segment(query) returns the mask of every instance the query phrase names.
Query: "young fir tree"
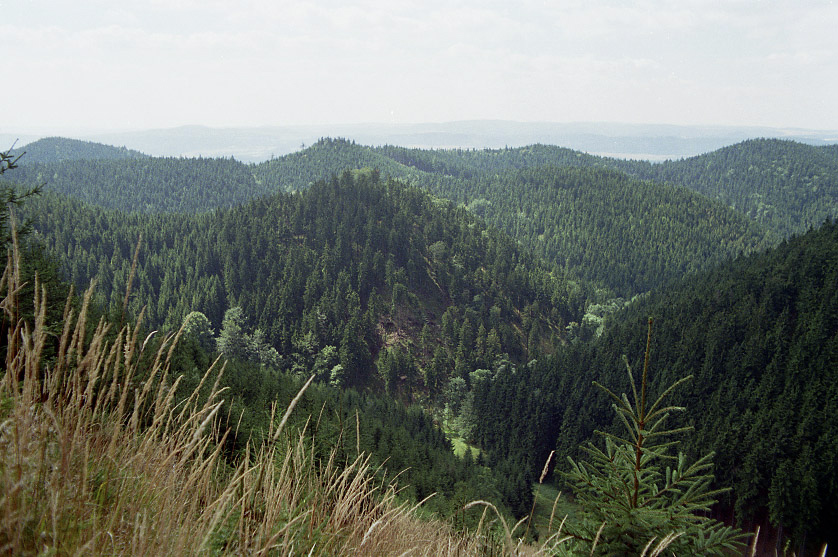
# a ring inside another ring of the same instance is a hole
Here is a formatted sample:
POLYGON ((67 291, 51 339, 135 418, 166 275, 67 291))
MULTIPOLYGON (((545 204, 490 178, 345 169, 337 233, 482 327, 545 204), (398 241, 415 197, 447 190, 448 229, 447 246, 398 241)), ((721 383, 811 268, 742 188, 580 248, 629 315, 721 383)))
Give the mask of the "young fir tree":
POLYGON ((591 443, 585 449, 592 459, 588 462, 570 460, 571 470, 565 474, 582 509, 580 521, 567 526, 571 543, 563 547, 571 551, 608 555, 647 555, 665 546, 665 554, 686 555, 722 555, 743 549, 745 534, 706 516, 716 496, 725 491, 711 489, 713 452, 689 464, 684 454, 670 455, 669 450, 676 442, 672 437, 691 428, 664 429, 663 425, 670 413, 684 408, 664 405, 665 398, 693 376, 680 379, 668 388, 649 406, 647 402, 647 391, 652 319, 650 321, 639 395, 628 360, 624 357, 632 388, 633 402, 624 394, 620 396, 594 382, 614 399, 614 408, 625 427, 624 437, 598 431, 605 439, 604 451, 591 443))
MULTIPOLYGON (((13 208, 20 205, 28 198, 40 194, 41 186, 25 190, 8 183, 0 182, 0 207, 6 210, 0 210, 0 244, 7 245, 11 242, 10 219, 13 214, 13 208)), ((0 176, 7 171, 17 168, 17 163, 24 153, 14 156, 11 150, 0 152, 0 176)), ((29 233, 31 229, 31 223, 26 222, 22 223, 16 223, 18 236, 23 236, 29 233)))

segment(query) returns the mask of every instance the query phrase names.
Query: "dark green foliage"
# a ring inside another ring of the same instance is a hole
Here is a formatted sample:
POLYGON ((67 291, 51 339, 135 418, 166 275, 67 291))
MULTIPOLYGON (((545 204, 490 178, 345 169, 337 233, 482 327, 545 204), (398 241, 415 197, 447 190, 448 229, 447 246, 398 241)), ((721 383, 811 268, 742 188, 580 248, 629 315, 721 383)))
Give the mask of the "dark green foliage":
MULTIPOLYGON (((135 314, 145 305, 149 326, 173 330, 193 311, 207 316, 185 339, 184 349, 204 353, 212 328, 225 336, 224 314, 237 306, 242 349, 226 372, 233 397, 227 415, 246 432, 260 431, 272 396, 289 399, 295 392, 293 377, 315 374, 322 383, 389 392, 401 403, 374 401, 368 418, 354 391, 330 395, 321 431, 352 455, 353 407, 361 424, 361 443, 383 458, 414 435, 434 437, 420 425, 397 432, 383 424, 391 415, 413 424, 403 404, 416 400, 450 406, 447 425, 481 448, 480 459, 505 478, 483 480, 518 516, 530 510, 528 486, 552 448, 574 458, 595 429, 617 431, 608 401, 590 384, 594 378, 615 392, 624 382, 623 352, 638 353, 637 324, 653 314, 661 325, 653 350, 660 372, 649 385, 657 392, 689 373, 696 378, 680 392, 692 414, 673 417, 676 426, 693 425, 696 431, 682 446, 692 460, 714 451, 717 475, 733 488, 712 511, 716 516, 779 526, 798 541, 833 540, 838 527, 837 417, 838 233, 833 223, 761 256, 742 257, 709 273, 707 269, 739 252, 748 253, 835 216, 836 150, 774 141, 748 142, 697 158, 658 164, 604 159, 550 146, 484 151, 427 151, 390 147, 366 148, 344 140, 323 140, 305 151, 250 167, 231 160, 137 159, 39 163, 12 173, 17 181, 58 186, 71 196, 50 192, 27 201, 26 211, 36 219, 33 237, 60 261, 63 272, 82 288, 96 275, 103 306, 121 309, 138 235, 144 239, 128 308, 135 314), (695 271, 675 285, 635 300, 622 313, 611 313, 623 300, 606 300, 610 291, 634 295, 695 271), (556 342, 569 323, 579 343, 550 355, 556 342), (110 203, 125 213, 90 207, 77 199, 84 196, 94 204, 110 203), (435 198, 380 175, 427 188, 435 198), (484 224, 498 225, 529 251, 484 224), (301 192, 252 199, 277 190, 301 192), (262 358, 274 346, 282 359, 262 358), (201 215, 137 214, 182 211, 201 215), (532 252, 550 261, 549 268, 539 264, 532 252), (377 167, 343 174, 344 168, 377 167)), ((490 498, 469 482, 490 472, 465 460, 462 469, 416 449, 403 466, 418 469, 409 479, 418 498, 433 490, 451 494, 451 501, 490 498), (415 462, 428 463, 442 473, 420 472, 415 462)), ((193 354, 183 366, 194 382, 205 362, 193 354)), ((400 471, 403 462, 389 461, 387 470, 400 471)))
POLYGON ((759 227, 731 209, 684 189, 635 180, 620 172, 606 170, 616 162, 557 147, 538 145, 516 149, 471 151, 465 150, 434 151, 393 147, 368 148, 341 140, 322 140, 305 151, 257 166, 253 173, 286 189, 303 189, 320 173, 367 165, 463 205, 489 223, 507 232, 543 259, 584 280, 604 285, 624 296, 644 291, 689 272, 705 269, 738 253, 752 251, 762 245, 765 234, 759 227))
MULTIPOLYGON (((15 209, 21 206, 26 199, 40 194, 41 188, 37 186, 27 190, 21 188, 10 182, 5 182, 5 177, 0 180, 0 203, 2 207, 0 211, 0 245, 7 246, 12 239, 11 228, 11 219, 15 219, 15 226, 18 234, 25 235, 29 230, 28 222, 22 222, 14 216, 15 209)), ((19 164, 23 158, 23 153, 14 154, 10 151, 0 152, 0 177, 8 171, 19 168, 19 164)))
MULTIPOLYGON (((249 167, 231 160, 150 158, 138 167, 138 161, 79 161, 41 167, 39 172, 27 171, 25 178, 82 197, 90 202, 132 211, 200 211, 227 206, 275 191, 298 191, 343 170, 369 167, 462 204, 567 273, 606 286, 622 296, 643 291, 691 271, 705 269, 733 255, 766 247, 793 231, 802 231, 835 213, 833 186, 838 169, 833 150, 771 140, 747 142, 696 158, 657 164, 595 157, 557 147, 540 145, 501 150, 421 150, 387 146, 370 149, 345 140, 325 139, 300 152, 249 167), (637 181, 608 169, 685 187, 673 188, 637 181), (688 192, 693 189, 719 202, 688 192)), ((91 159, 98 153, 88 146, 91 159)))
MULTIPOLYGON (((187 315, 192 315, 185 346, 196 351, 211 329, 218 330, 219 348, 233 357, 224 376, 232 396, 227 416, 243 431, 258 431, 268 404, 279 388, 275 365, 260 357, 257 345, 276 348, 280 370, 304 376, 314 372, 324 383, 387 390, 402 401, 437 395, 454 370, 467 377, 482 360, 491 362, 504 353, 515 359, 526 358, 526 344, 553 345, 565 321, 579 318, 581 308, 567 305, 569 285, 543 269, 502 234, 487 228, 467 211, 395 182, 382 183, 375 172, 365 171, 318 183, 300 195, 275 195, 238 208, 195 216, 122 214, 92 207, 48 192, 31 207, 38 234, 63 261, 65 272, 81 285, 96 275, 100 302, 121 309, 138 235, 143 237, 128 312, 136 314, 145 306, 148 327, 174 330, 187 315), (538 322, 536 341, 526 337, 538 322), (477 345, 483 346, 481 359, 473 352, 477 345)), ((490 497, 480 488, 461 483, 451 464, 440 464, 440 474, 423 472, 406 476, 420 498, 437 491, 490 497), (439 486, 439 478, 450 478, 452 483, 439 486)), ((491 499, 506 501, 515 512, 525 512, 531 501, 531 492, 520 489, 529 477, 525 469, 510 461, 520 472, 509 476, 515 487, 499 486, 491 499)), ((372 440, 378 455, 391 454, 406 441, 383 432, 372 440)), ((194 384, 205 361, 183 367, 194 384)), ((389 471, 415 466, 407 456, 404 461, 388 460, 389 471)), ((472 415, 463 415, 463 423, 471 428, 472 415)))
POLYGON ((368 167, 378 168, 383 175, 396 178, 410 184, 428 187, 445 184, 442 188, 454 188, 463 181, 507 170, 545 166, 604 166, 607 160, 559 147, 544 145, 535 145, 516 149, 482 150, 434 150, 412 149, 392 146, 370 147, 359 145, 352 141, 325 138, 302 151, 256 165, 253 173, 262 182, 275 184, 281 191, 297 191, 305 189, 317 181, 344 170, 368 167))
MULTIPOLYGON (((45 315, 47 328, 56 335, 44 348, 42 360, 50 362, 56 351, 65 304, 69 290, 60 275, 59 267, 54 260, 46 256, 41 245, 31 240, 29 222, 21 220, 18 211, 22 210, 24 203, 33 201, 40 193, 40 188, 22 190, 11 183, 4 182, 5 175, 0 180, 0 243, 3 256, 9 256, 16 251, 20 259, 20 276, 17 281, 22 285, 17 294, 19 300, 34 300, 36 294, 46 296, 45 315)), ((0 151, 0 177, 9 171, 17 169, 24 155, 20 154, 15 155, 8 151, 0 151)), ((9 337, 9 328, 13 323, 4 318, 0 324, 0 361, 6 362, 6 354, 9 337)), ((33 305, 25 303, 12 311, 20 311, 17 317, 28 321, 31 327, 35 318, 33 305)))
POLYGON ((75 159, 44 163, 31 163, 21 167, 15 178, 20 183, 43 184, 44 189, 59 192, 98 206, 129 212, 151 213, 170 212, 193 213, 224 207, 231 207, 267 193, 269 189, 259 185, 253 177, 249 167, 232 159, 139 158, 129 157, 123 159, 79 160, 75 159))
POLYGON ((593 168, 537 167, 482 176, 450 186, 428 187, 435 193, 465 204, 474 212, 476 201, 483 201, 479 209, 486 221, 504 230, 541 257, 583 279, 606 285, 621 296, 649 290, 673 278, 710 267, 741 252, 749 252, 760 247, 764 234, 757 226, 725 207, 687 190, 634 179, 615 171, 593 168))
POLYGON ((115 147, 93 142, 57 137, 48 137, 30 143, 12 153, 16 155, 21 152, 25 152, 27 156, 20 160, 23 165, 68 161, 89 160, 119 160, 143 158, 147 156, 139 152, 121 147, 115 147))
POLYGON ((572 488, 581 512, 569 522, 567 531, 572 536, 574 549, 586 553, 608 555, 640 555, 657 546, 674 555, 725 555, 744 549, 742 533, 705 516, 723 490, 711 490, 712 452, 689 464, 685 454, 670 455, 671 447, 678 442, 675 438, 690 428, 663 429, 671 412, 684 411, 683 407, 669 406, 666 400, 681 385, 693 377, 689 375, 673 383, 651 404, 652 394, 647 392, 649 372, 649 346, 652 334, 652 322, 650 318, 644 365, 639 391, 627 359, 626 364, 633 397, 619 396, 598 384, 612 399, 614 409, 624 427, 618 435, 598 432, 606 439, 604 451, 590 442, 585 449, 590 459, 576 461, 569 457, 570 469, 565 475, 572 488))
MULTIPOLYGON (((322 384, 309 389, 295 411, 289 431, 308 431, 317 458, 330 458, 332 447, 338 447, 337 465, 353 462, 360 452, 371 455, 371 466, 385 482, 396 480, 404 487, 400 496, 414 503, 435 494, 422 508, 449 518, 460 511, 464 502, 475 498, 501 501, 503 493, 512 491, 508 477, 455 456, 446 437, 421 408, 406 406, 394 400, 349 390, 345 391, 322 384)), ((301 386, 294 375, 279 372, 273 362, 266 360, 262 351, 270 352, 259 329, 250 332, 246 316, 238 306, 225 311, 217 344, 231 353, 219 385, 229 396, 221 413, 222 423, 231 429, 226 446, 228 456, 244 449, 248 442, 259 443, 270 429, 270 404, 286 407, 301 386)), ((212 329, 206 315, 196 311, 188 314, 179 342, 169 354, 172 363, 170 381, 177 379, 180 396, 185 397, 201 385, 206 392, 215 378, 212 373, 204 374, 216 356, 211 353, 212 329)), ((46 318, 58 341, 68 289, 58 278, 58 266, 36 249, 25 249, 22 280, 27 281, 19 295, 32 299, 36 283, 49 300, 46 318), (33 273, 38 272, 39 282, 35 281, 33 273)), ((396 348, 388 350, 398 375, 413 367, 411 358, 396 348)), ((334 346, 326 346, 316 354, 315 366, 331 366, 337 359, 334 346)), ((150 345, 141 357, 153 357, 165 335, 140 332, 150 345)), ((458 526, 473 528, 479 516, 460 516, 458 526)), ((347 305, 356 315, 360 303, 356 294, 349 292, 347 305)), ((2 349, 7 337, 4 322, 0 343, 2 349)), ((45 346, 45 358, 48 362, 53 346, 45 346)), ((21 315, 32 324, 33 315, 21 315)), ((90 316, 93 325, 96 321, 94 311, 90 316)), ((352 182, 348 177, 344 185, 351 186, 352 182)), ((15 167, 10 163, 4 170, 15 167)))
POLYGON ((560 455, 578 456, 578 445, 590 438, 596 428, 616 431, 608 400, 590 385, 594 379, 612 390, 618 390, 626 373, 621 354, 644 351, 636 335, 637 326, 651 314, 659 325, 651 354, 661 372, 650 379, 650 387, 658 392, 681 377, 692 373, 695 379, 681 389, 680 401, 691 410, 689 417, 676 419, 675 425, 692 425, 696 432, 681 444, 685 453, 693 458, 714 451, 716 476, 733 490, 722 497, 714 512, 726 518, 737 517, 749 531, 756 524, 780 526, 798 542, 834 541, 838 526, 838 470, 834 465, 838 457, 838 334, 838 225, 828 222, 819 229, 784 243, 766 254, 743 257, 638 301, 611 317, 602 336, 594 342, 562 350, 530 367, 519 367, 516 374, 499 375, 476 393, 477 437, 484 449, 495 455, 526 454, 534 450, 540 457, 555 446, 560 455), (532 441, 533 431, 551 441, 532 441))
MULTIPOLYGON (((422 507, 426 511, 450 518, 460 511, 463 504, 475 498, 501 501, 503 493, 514 491, 518 486, 505 475, 457 457, 444 434, 421 408, 402 404, 388 397, 331 387, 326 383, 317 383, 308 388, 292 414, 287 429, 291 438, 297 438, 299 431, 306 431, 317 459, 329 459, 332 448, 337 447, 336 459, 339 466, 353 461, 361 452, 371 456, 371 466, 384 481, 397 480, 402 489, 401 495, 405 500, 417 502, 434 494, 422 507)), ((276 403, 278 408, 285 408, 300 389, 301 378, 236 358, 227 362, 220 384, 230 394, 222 412, 222 421, 231 429, 226 445, 229 455, 244 450, 248 442, 257 444, 268 434, 271 404, 276 403)), ((182 376, 178 391, 185 396, 196 388, 214 356, 201 349, 194 338, 185 334, 173 352, 172 376, 182 376)), ((473 527, 478 517, 468 517, 467 526, 473 527)), ((208 388, 214 377, 210 377, 203 387, 208 388)))
POLYGON ((328 173, 367 165, 467 206, 471 211, 504 230, 543 257, 583 277, 594 279, 623 293, 638 292, 690 271, 708 268, 730 256, 770 246, 790 234, 802 232, 837 214, 838 155, 834 147, 817 147, 781 140, 751 140, 698 157, 656 164, 596 157, 554 146, 536 145, 514 149, 482 150, 422 150, 388 146, 369 149, 344 140, 322 140, 307 150, 254 167, 254 174, 284 190, 301 190, 328 173), (698 197, 684 190, 639 182, 604 170, 620 171, 646 180, 679 185, 703 195, 698 197))
MULTIPOLYGON (((272 196, 229 210, 194 216, 121 214, 91 207, 50 193, 31 206, 38 231, 74 283, 83 286, 95 275, 99 280, 98 292, 104 305, 122 306, 137 237, 143 237, 129 308, 135 315, 145 305, 148 325, 175 329, 189 313, 199 310, 224 337, 223 317, 229 308, 241 307, 240 328, 247 335, 263 334, 264 342, 282 354, 283 366, 308 376, 320 351, 331 345, 337 351, 340 375, 348 385, 383 385, 372 364, 382 346, 401 345, 401 350, 411 351, 419 368, 429 366, 436 347, 423 351, 410 349, 426 325, 430 344, 438 343, 469 374, 477 331, 498 331, 491 355, 506 353, 517 359, 524 358, 533 323, 539 323, 535 341, 550 348, 567 321, 580 318, 581 306, 570 306, 568 290, 579 288, 548 272, 501 233, 487 228, 463 209, 394 182, 382 183, 375 172, 365 171, 320 182, 302 194, 272 196), (534 300, 548 310, 521 311, 534 300), (525 312, 529 324, 525 333, 522 318, 525 312), (444 243, 443 251, 428 248, 444 243)), ((390 390, 409 399, 416 390, 425 391, 421 373, 393 373, 390 390)), ((452 370, 436 368, 431 374, 448 376, 452 370)), ((444 378, 436 376, 430 384, 434 391, 444 378)), ((239 357, 247 342, 231 352, 239 357)), ((319 375, 332 375, 323 368, 319 375)))
POLYGON ((348 169, 377 168, 385 175, 411 184, 419 173, 374 151, 372 148, 359 145, 344 139, 322 139, 306 149, 253 166, 253 174, 259 183, 269 185, 275 191, 291 192, 304 190, 317 182, 348 169))
POLYGON ((761 139, 751 140, 700 156, 657 165, 639 162, 627 162, 614 165, 630 173, 649 179, 682 185, 728 205, 759 223, 777 238, 781 239, 819 225, 827 218, 835 218, 838 214, 838 150, 833 146, 816 147, 786 140, 761 139))
POLYGON ((22 155, 18 155, 16 156, 10 152, 0 152, 0 175, 4 174, 7 171, 16 168, 19 161, 22 155))

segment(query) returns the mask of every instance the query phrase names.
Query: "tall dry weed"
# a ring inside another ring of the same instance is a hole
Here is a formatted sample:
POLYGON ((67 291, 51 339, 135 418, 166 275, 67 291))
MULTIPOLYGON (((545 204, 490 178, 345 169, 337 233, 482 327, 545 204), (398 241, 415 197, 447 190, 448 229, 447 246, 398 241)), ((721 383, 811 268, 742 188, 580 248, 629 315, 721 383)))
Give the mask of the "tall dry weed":
POLYGON ((458 536, 443 522, 417 519, 413 507, 397 502, 396 487, 379 483, 367 457, 361 456, 351 463, 339 463, 335 452, 326 461, 317 460, 304 432, 291 435, 282 428, 297 399, 287 409, 265 445, 247 448, 237 462, 226 461, 221 453, 226 434, 220 431, 218 416, 226 394, 218 385, 224 366, 217 360, 185 401, 174 398, 180 378, 172 378, 172 352, 181 332, 154 341, 141 337, 141 320, 113 332, 104 318, 92 326, 88 323, 93 286, 84 294, 78 309, 67 300, 60 337, 48 338, 46 290, 35 282, 34 321, 20 319, 21 263, 15 237, 0 284, 0 306, 8 333, 6 363, 0 386, 0 555, 199 555, 212 554, 297 555, 464 555, 484 553, 490 545, 482 535, 458 536), (55 357, 46 362, 42 355, 48 343, 57 346, 55 357), (208 396, 199 394, 211 383, 208 396))

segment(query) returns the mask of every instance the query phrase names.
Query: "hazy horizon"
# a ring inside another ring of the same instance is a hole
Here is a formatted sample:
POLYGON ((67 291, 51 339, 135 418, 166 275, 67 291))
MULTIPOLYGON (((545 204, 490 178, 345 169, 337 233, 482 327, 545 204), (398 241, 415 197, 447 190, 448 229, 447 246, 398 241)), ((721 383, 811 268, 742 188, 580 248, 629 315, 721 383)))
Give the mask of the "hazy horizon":
POLYGON ((12 86, 3 90, 2 134, 27 129, 107 131, 165 129, 198 124, 216 128, 317 125, 397 124, 483 120, 530 122, 614 122, 696 126, 755 126, 817 130, 838 130, 838 109, 832 99, 838 86, 838 4, 831 0, 761 2, 757 0, 722 2, 708 0, 615 2, 591 1, 501 3, 471 0, 422 3, 369 1, 296 3, 249 0, 234 4, 213 0, 80 1, 38 0, 15 2, 1 1, 0 46, 9 64, 5 74, 12 86))
POLYGON ((41 137, 58 136, 82 139, 103 134, 113 134, 147 132, 168 132, 191 129, 203 129, 219 131, 234 130, 261 131, 271 130, 364 128, 441 127, 465 124, 489 125, 494 124, 504 125, 559 126, 584 129, 598 128, 607 129, 611 135, 614 130, 621 128, 630 133, 639 129, 651 128, 668 129, 674 132, 679 131, 713 133, 741 130, 759 130, 794 133, 835 134, 838 140, 838 128, 823 127, 817 128, 794 126, 776 126, 717 124, 675 124, 649 121, 645 122, 605 121, 573 121, 517 120, 494 118, 460 119, 441 121, 390 122, 380 121, 334 122, 286 124, 214 125, 198 122, 186 123, 167 126, 137 126, 119 127, 97 126, 27 125, 0 125, 0 133, 10 133, 17 132, 28 135, 41 137))
POLYGON ((825 131, 755 127, 691 126, 581 122, 568 123, 534 122, 530 123, 494 120, 477 120, 443 123, 395 124, 350 124, 268 127, 217 128, 195 125, 172 128, 128 131, 103 131, 96 133, 57 133, 53 130, 29 135, 0 132, 0 145, 24 147, 33 141, 50 136, 67 137, 133 149, 152 156, 219 157, 232 157, 245 162, 259 162, 294 152, 325 137, 344 138, 368 146, 390 145, 428 149, 466 148, 493 149, 540 144, 550 144, 602 156, 659 161, 698 155, 749 139, 764 137, 790 139, 814 145, 838 143, 838 131, 825 131))

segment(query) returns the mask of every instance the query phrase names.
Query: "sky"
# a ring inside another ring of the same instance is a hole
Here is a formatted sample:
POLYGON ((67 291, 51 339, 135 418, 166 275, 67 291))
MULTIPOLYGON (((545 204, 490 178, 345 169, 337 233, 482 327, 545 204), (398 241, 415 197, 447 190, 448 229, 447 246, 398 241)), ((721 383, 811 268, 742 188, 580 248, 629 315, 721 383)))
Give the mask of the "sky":
POLYGON ((562 122, 607 122, 749 126, 838 130, 838 2, 831 0, 645 0, 496 1, 492 0, 367 1, 201 0, 0 0, 0 52, 4 65, 0 80, 0 132, 52 129, 118 130, 164 128, 195 124, 217 127, 368 123, 412 123, 486 119, 562 122))

